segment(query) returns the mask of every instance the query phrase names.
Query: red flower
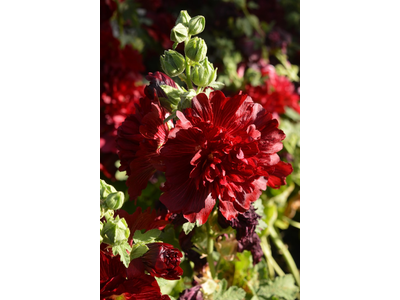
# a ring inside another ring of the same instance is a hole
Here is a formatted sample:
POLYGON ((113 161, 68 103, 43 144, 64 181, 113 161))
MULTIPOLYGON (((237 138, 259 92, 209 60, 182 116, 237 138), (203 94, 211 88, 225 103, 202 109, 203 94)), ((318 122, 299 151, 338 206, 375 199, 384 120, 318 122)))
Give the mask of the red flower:
POLYGON ((167 112, 161 107, 157 97, 153 100, 146 97, 140 99, 140 105, 136 105, 136 111, 134 115, 129 115, 118 129, 117 137, 116 141, 118 150, 118 154, 121 162, 120 171, 126 171, 129 177, 126 182, 131 199, 136 199, 147 185, 148 181, 157 169, 163 170, 163 166, 159 158, 159 149, 166 141, 169 130, 168 125, 164 121, 167 112))
POLYGON ((145 270, 149 272, 151 276, 161 277, 165 279, 174 280, 179 279, 183 272, 182 268, 179 266, 183 255, 179 250, 175 249, 172 245, 164 243, 151 243, 145 245, 149 247, 149 250, 140 258, 144 265, 145 270))
POLYGON ((251 98, 246 95, 237 95, 227 99, 222 92, 217 91, 210 94, 209 100, 205 94, 200 94, 192 99, 192 107, 181 112, 177 111, 178 120, 174 129, 170 131, 167 142, 160 151, 165 167, 166 182, 163 195, 159 199, 171 212, 176 213, 182 212, 188 221, 193 222, 197 220, 200 224, 204 224, 215 204, 216 199, 219 198, 219 211, 229 220, 248 210, 251 203, 257 200, 263 190, 268 186, 275 188, 285 183, 285 177, 293 171, 291 165, 280 161, 279 155, 275 154, 283 148, 281 141, 285 138, 285 134, 277 128, 278 122, 260 105, 253 102, 251 98))
POLYGON ((100 299, 115 299, 116 296, 124 296, 123 299, 130 300, 148 300, 146 299, 162 300, 171 299, 165 295, 161 295, 160 289, 157 282, 154 277, 144 274, 140 274, 140 276, 131 276, 132 272, 125 268, 118 256, 111 256, 100 250, 100 299))
POLYGON ((250 85, 246 86, 246 93, 256 102, 260 103, 268 112, 273 113, 281 114, 285 113, 286 106, 292 108, 300 114, 299 95, 295 91, 294 85, 290 82, 288 78, 284 76, 280 76, 276 74, 275 69, 272 65, 268 65, 262 69, 262 75, 268 75, 268 79, 265 81, 265 85, 261 86, 254 87, 250 85))

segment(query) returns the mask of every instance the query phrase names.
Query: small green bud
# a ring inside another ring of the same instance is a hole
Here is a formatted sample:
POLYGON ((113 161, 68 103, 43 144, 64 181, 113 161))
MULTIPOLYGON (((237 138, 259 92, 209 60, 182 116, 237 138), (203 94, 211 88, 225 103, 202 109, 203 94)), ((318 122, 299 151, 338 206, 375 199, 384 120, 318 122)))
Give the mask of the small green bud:
POLYGON ((202 16, 197 16, 189 20, 189 35, 196 35, 200 33, 204 30, 205 26, 205 18, 202 16))
POLYGON ((186 26, 187 27, 189 26, 189 22, 191 19, 190 15, 188 14, 186 10, 181 10, 180 14, 177 19, 175 24, 178 25, 180 23, 186 26))
POLYGON ((205 58, 199 65, 195 65, 192 71, 191 75, 191 79, 193 83, 200 87, 204 87, 208 86, 211 82, 215 80, 216 76, 216 73, 217 69, 214 70, 213 66, 214 65, 209 62, 207 58, 205 58))
POLYGON ((179 53, 173 50, 167 50, 169 51, 164 51, 164 55, 161 56, 160 59, 161 66, 164 71, 167 75, 171 77, 175 77, 181 74, 185 69, 185 58, 179 53))
POLYGON ((171 41, 173 41, 177 43, 180 43, 184 41, 188 38, 188 27, 180 23, 179 23, 172 28, 170 37, 171 41))
POLYGON ((116 210, 121 208, 123 206, 124 202, 124 194, 121 192, 117 192, 113 193, 110 193, 107 197, 105 201, 105 203, 108 209, 116 210))
POLYGON ((200 62, 205 59, 207 52, 207 46, 204 40, 200 38, 196 37, 189 41, 185 47, 185 55, 191 60, 196 62, 200 62))
POLYGON ((116 192, 116 190, 113 186, 108 184, 103 180, 100 179, 100 199, 106 199, 109 194, 115 192, 116 192))

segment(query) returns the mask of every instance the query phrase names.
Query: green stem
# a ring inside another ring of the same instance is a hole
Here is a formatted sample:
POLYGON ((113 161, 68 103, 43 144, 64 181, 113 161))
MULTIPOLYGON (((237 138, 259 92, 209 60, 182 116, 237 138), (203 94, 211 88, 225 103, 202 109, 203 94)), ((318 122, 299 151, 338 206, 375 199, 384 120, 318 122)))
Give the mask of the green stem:
POLYGON ((285 216, 283 216, 282 219, 287 222, 292 226, 296 228, 300 229, 300 223, 289 218, 285 216))
POLYGON ((207 236, 207 260, 211 274, 212 278, 215 278, 215 274, 216 274, 214 265, 214 261, 212 255, 214 248, 214 241, 211 234, 211 230, 210 226, 208 222, 206 222, 207 236))
POLYGON ((289 251, 281 239, 278 233, 275 229, 274 226, 269 226, 269 230, 271 238, 275 246, 281 251, 284 258, 290 270, 293 275, 298 286, 300 287, 300 275, 295 262, 294 261, 289 251))
MULTIPOLYGON (((187 85, 188 89, 193 89, 193 86, 190 78, 191 73, 190 69, 191 67, 188 62, 188 58, 185 54, 185 58, 186 74, 186 81, 185 81, 187 85)), ((187 44, 191 37, 192 36, 187 36, 189 37, 184 41, 185 48, 187 44)))
POLYGON ((280 276, 281 276, 285 275, 284 271, 283 271, 273 257, 272 254, 269 243, 266 236, 262 236, 261 239, 261 247, 266 258, 270 278, 274 280, 275 275, 275 271, 280 276))
POLYGON ((188 63, 188 59, 185 54, 185 58, 186 62, 185 60, 186 70, 186 82, 188 89, 193 89, 193 86, 190 78, 191 76, 190 65, 188 63))

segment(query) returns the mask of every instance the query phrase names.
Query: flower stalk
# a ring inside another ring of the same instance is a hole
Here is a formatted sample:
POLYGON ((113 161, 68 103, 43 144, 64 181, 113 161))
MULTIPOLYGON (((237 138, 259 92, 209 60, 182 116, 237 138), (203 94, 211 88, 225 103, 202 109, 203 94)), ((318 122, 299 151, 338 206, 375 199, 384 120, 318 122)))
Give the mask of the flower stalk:
POLYGON ((216 273, 214 264, 214 260, 212 256, 213 251, 214 247, 214 242, 212 234, 211 229, 209 222, 206 222, 207 238, 207 260, 211 274, 211 275, 214 280, 216 273))

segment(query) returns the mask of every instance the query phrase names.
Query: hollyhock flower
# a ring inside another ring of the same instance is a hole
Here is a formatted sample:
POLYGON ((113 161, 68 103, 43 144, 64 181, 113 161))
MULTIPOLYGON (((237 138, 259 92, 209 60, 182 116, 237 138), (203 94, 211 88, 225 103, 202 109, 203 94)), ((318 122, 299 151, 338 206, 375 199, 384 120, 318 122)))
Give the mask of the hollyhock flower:
POLYGON ((200 284, 189 289, 187 289, 183 291, 178 299, 179 300, 203 300, 203 294, 201 290, 201 288, 200 284))
POLYGON ((254 87, 250 85, 246 85, 246 93, 256 102, 260 103, 268 112, 273 113, 281 114, 285 113, 286 107, 289 107, 300 113, 299 96, 295 91, 295 86, 291 83, 287 77, 276 74, 275 68, 271 65, 261 68, 262 75, 268 75, 268 79, 265 81, 265 85, 254 87))
MULTIPOLYGON (((119 40, 113 36, 112 30, 109 20, 104 20, 101 25, 100 44, 100 112, 100 151, 101 171, 109 178, 113 179, 116 171, 115 162, 118 158, 115 140, 117 133, 117 129, 126 117, 135 112, 135 105, 144 94, 144 87, 141 83, 142 79, 140 72, 144 70, 144 67, 140 53, 128 45, 121 49, 119 40)), ((109 5, 107 0, 102 7, 105 12, 104 16, 110 16, 110 13, 105 10, 109 5)))
POLYGON ((164 300, 171 299, 165 295, 161 295, 161 292, 157 282, 154 277, 144 274, 144 273, 139 276, 132 276, 133 273, 124 267, 118 256, 112 256, 103 251, 100 251, 100 299, 114 299, 118 296, 123 296, 123 299, 140 300, 154 299, 155 300, 164 300))
POLYGON ((285 138, 285 134, 277 128, 279 123, 259 104, 254 103, 249 96, 240 94, 227 99, 221 91, 211 92, 209 100, 205 94, 200 94, 193 98, 192 107, 176 114, 179 119, 174 129, 169 132, 167 141, 160 151, 165 167, 166 183, 160 201, 173 213, 182 212, 185 218, 190 222, 198 221, 201 225, 205 223, 218 197, 219 199, 219 209, 226 219, 230 220, 250 208, 250 204, 258 199, 262 192, 268 186, 276 188, 285 183, 285 179, 292 171, 291 165, 280 161, 277 152, 283 148, 281 141, 285 138))
POLYGON ((128 116, 118 129, 116 142, 121 165, 119 170, 127 172, 128 178, 126 182, 131 199, 136 199, 147 185, 148 181, 157 169, 163 171, 163 166, 162 162, 159 158, 160 147, 165 143, 169 130, 168 123, 163 123, 166 116, 166 110, 161 106, 157 97, 152 100, 146 97, 140 99, 140 105, 136 105, 136 110, 134 114, 128 116))
POLYGON ((146 245, 149 249, 143 256, 139 258, 143 263, 145 270, 149 272, 151 276, 161 277, 165 279, 174 280, 180 279, 180 277, 183 273, 183 269, 179 266, 183 255, 179 250, 174 248, 172 245, 165 243, 150 243, 146 245))

